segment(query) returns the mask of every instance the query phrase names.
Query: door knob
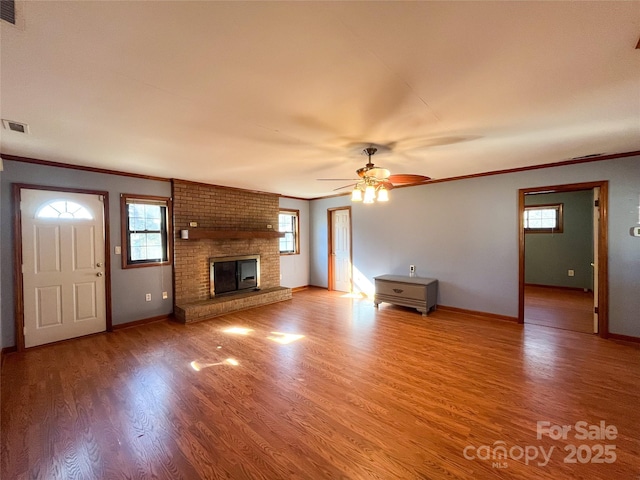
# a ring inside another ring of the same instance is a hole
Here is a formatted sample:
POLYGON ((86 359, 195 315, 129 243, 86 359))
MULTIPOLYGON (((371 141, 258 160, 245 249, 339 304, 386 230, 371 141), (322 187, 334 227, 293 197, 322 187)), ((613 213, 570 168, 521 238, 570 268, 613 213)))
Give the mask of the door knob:
POLYGON ((102 277, 103 275, 103 273, 102 272, 98 272, 96 275, 99 277, 102 277))

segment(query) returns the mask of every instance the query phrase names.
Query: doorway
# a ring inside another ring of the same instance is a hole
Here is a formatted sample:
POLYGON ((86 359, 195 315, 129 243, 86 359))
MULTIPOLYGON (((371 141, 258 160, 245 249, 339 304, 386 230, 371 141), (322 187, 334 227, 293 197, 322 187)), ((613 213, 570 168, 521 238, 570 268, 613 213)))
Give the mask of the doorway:
POLYGON ((328 209, 328 252, 329 256, 328 261, 328 290, 334 290, 349 293, 352 291, 352 251, 351 228, 351 207, 340 207, 338 208, 328 209))
POLYGON ((608 334, 607 238, 607 181, 523 189, 519 190, 519 323, 529 323, 589 333, 596 333, 605 338, 608 334))
POLYGON ((16 285, 16 341, 18 350, 104 331, 111 328, 109 303, 108 214, 108 193, 75 189, 59 190, 46 187, 15 184, 13 192, 15 216, 14 234, 16 285))

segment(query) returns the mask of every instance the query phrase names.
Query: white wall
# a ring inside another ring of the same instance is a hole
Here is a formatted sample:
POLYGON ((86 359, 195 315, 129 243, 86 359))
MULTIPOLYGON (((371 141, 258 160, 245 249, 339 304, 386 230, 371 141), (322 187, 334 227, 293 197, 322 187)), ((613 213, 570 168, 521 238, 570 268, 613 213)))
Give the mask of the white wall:
MULTIPOLYGON (((389 204, 364 205, 360 203, 352 204, 354 282, 358 290, 371 294, 373 277, 387 273, 407 275, 410 264, 415 264, 418 276, 438 278, 439 282, 439 304, 515 317, 518 311, 518 189, 523 188, 603 180, 609 180, 609 269, 610 305, 609 328, 611 332, 640 338, 640 239, 631 237, 630 228, 638 223, 638 211, 640 195, 640 156, 468 179, 393 190, 389 204)), ((311 284, 327 287, 327 208, 350 204, 349 196, 314 201, 311 205, 311 284)))
POLYGON ((309 285, 309 260, 310 256, 309 243, 309 228, 310 224, 309 209, 309 201, 280 197, 279 207, 283 208, 299 210, 299 230, 300 236, 299 241, 300 253, 295 255, 280 255, 281 286, 290 287, 301 287, 309 285))

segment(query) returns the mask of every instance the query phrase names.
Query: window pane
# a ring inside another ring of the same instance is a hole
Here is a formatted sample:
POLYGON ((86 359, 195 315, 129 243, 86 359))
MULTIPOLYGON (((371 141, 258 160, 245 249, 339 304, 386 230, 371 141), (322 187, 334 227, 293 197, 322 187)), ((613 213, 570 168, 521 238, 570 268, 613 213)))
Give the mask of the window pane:
POLYGON ((52 218, 75 219, 93 219, 93 217, 87 209, 81 205, 77 203, 69 201, 54 201, 38 209, 36 216, 38 218, 52 218))
POLYGON ((289 214, 280 214, 279 217, 279 231, 284 232, 291 232, 295 229, 293 229, 294 221, 294 216, 289 214))
POLYGON ((129 225, 130 230, 137 231, 144 231, 146 226, 145 219, 141 217, 130 217, 130 227, 129 225))
POLYGON ((146 249, 147 251, 147 259, 161 260, 163 256, 163 251, 162 246, 150 246, 146 249))
POLYGON ((541 228, 541 220, 539 219, 530 219, 529 221, 528 228, 541 228))
POLYGON ((295 242, 294 238, 293 233, 286 233, 285 237, 280 238, 280 251, 283 252, 294 252, 295 250, 295 242))
POLYGON ((134 233, 130 235, 131 245, 133 247, 141 247, 146 246, 146 234, 142 233, 134 233))
POLYGON ((149 246, 161 246, 162 244, 162 238, 161 234, 157 233, 148 233, 150 234, 146 234, 146 245, 149 246))
POLYGON ((148 250, 144 247, 132 247, 131 250, 131 260, 134 261, 146 260, 147 259, 146 250, 148 250))
POLYGON ((559 217, 560 205, 556 206, 525 207, 525 228, 532 230, 552 230, 561 228, 559 217))
POLYGON ((158 221, 161 217, 161 209, 162 207, 158 205, 146 205, 145 208, 145 216, 149 219, 158 219, 158 221))
POLYGON ((540 219, 542 214, 541 210, 529 210, 528 213, 529 219, 532 220, 536 220, 540 219))
POLYGON ((132 217, 139 217, 144 218, 145 214, 145 206, 141 204, 129 204, 129 216, 132 217))
POLYGON ((545 218, 541 220, 541 227, 544 228, 554 228, 556 227, 556 223, 554 218, 545 218))
POLYGON ((161 229, 161 219, 159 218, 149 218, 145 219, 145 229, 149 231, 160 231, 161 229))

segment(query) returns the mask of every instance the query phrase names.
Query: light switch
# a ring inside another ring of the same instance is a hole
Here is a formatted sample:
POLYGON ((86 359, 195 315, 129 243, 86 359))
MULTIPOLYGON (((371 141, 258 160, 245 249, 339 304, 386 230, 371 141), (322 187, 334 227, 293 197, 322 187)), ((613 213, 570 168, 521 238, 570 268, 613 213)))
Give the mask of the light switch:
POLYGON ((121 253, 121 246, 115 246, 114 251, 114 252, 116 255, 120 255, 121 253))

